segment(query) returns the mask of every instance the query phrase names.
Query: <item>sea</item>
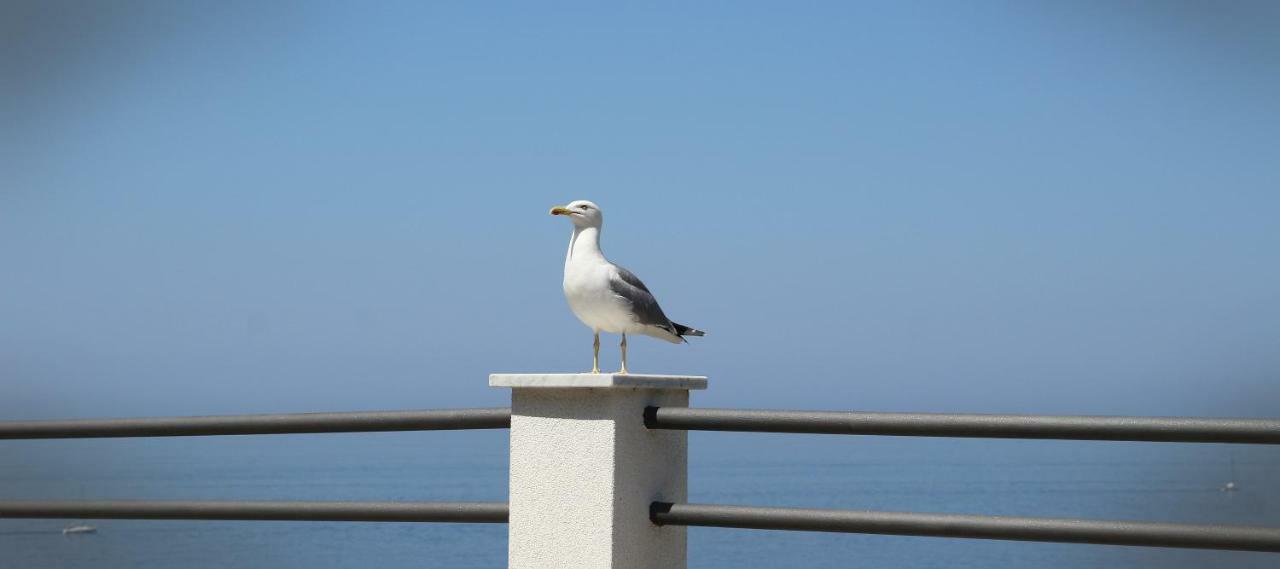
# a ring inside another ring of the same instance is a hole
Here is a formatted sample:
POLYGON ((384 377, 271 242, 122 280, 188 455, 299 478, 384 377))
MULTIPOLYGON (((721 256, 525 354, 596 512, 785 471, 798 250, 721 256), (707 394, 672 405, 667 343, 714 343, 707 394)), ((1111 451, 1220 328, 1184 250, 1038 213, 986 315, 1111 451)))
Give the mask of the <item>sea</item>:
MULTIPOLYGON (((951 439, 715 433, 690 433, 690 501, 697 503, 1135 520, 1280 526, 1280 450, 1237 445, 951 439), (1236 491, 1221 490, 1228 481, 1236 483, 1236 491)), ((0 499, 505 500, 507 493, 507 431, 448 432, 37 441, 0 441, 0 499)), ((482 524, 71 520, 0 520, 0 569, 173 569, 498 568, 506 566, 506 525, 482 524), (99 530, 94 534, 62 535, 61 528, 87 522, 99 530)), ((1037 568, 1124 567, 1273 569, 1280 566, 1280 554, 979 540, 705 528, 689 528, 690 568, 1037 568)))

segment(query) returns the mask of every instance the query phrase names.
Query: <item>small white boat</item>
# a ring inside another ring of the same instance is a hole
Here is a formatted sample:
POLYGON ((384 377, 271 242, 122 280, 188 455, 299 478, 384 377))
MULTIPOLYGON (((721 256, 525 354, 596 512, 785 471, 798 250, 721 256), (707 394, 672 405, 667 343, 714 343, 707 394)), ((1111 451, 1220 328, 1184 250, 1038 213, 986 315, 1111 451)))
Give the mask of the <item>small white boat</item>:
POLYGON ((97 533, 97 528, 89 525, 75 525, 63 529, 62 531, 63 535, 86 534, 97 533))
POLYGON ((1233 454, 1230 460, 1230 476, 1229 481, 1224 484, 1220 489, 1223 492, 1236 492, 1239 488, 1235 481, 1237 479, 1235 459, 1233 454))

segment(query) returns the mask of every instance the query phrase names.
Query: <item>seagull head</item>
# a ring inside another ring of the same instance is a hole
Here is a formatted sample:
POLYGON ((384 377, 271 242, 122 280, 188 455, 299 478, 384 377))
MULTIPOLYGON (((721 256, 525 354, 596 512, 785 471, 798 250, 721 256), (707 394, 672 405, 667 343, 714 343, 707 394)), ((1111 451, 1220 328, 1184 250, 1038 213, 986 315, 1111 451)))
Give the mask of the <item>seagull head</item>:
POLYGON ((598 227, 602 226, 603 216, 602 212, 597 205, 590 201, 584 200, 577 200, 565 205, 551 208, 550 214, 564 216, 569 218, 575 226, 582 227, 598 227))

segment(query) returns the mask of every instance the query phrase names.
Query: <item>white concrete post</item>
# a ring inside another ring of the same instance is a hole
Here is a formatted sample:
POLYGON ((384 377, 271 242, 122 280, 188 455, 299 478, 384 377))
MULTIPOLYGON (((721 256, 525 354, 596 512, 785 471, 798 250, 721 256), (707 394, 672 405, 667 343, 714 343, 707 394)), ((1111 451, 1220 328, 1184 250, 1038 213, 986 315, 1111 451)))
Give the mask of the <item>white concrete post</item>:
POLYGON ((511 387, 509 569, 684 569, 686 565, 686 528, 671 526, 657 527, 649 521, 649 504, 654 501, 683 502, 687 500, 687 432, 647 429, 642 422, 645 406, 688 406, 689 390, 706 388, 706 377, 600 374, 491 374, 490 387, 511 387))

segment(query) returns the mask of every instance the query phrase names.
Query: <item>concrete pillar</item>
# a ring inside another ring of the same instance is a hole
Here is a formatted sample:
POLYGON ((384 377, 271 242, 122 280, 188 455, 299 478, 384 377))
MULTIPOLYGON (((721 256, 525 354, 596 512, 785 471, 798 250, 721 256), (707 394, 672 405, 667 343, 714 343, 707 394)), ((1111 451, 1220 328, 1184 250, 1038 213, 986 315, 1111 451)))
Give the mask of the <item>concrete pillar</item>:
POLYGON ((654 525, 648 519, 651 501, 687 502, 687 432, 646 429, 642 422, 645 406, 688 406, 689 390, 706 388, 706 377, 602 374, 491 374, 490 387, 511 387, 509 569, 684 569, 686 565, 686 528, 654 525))

